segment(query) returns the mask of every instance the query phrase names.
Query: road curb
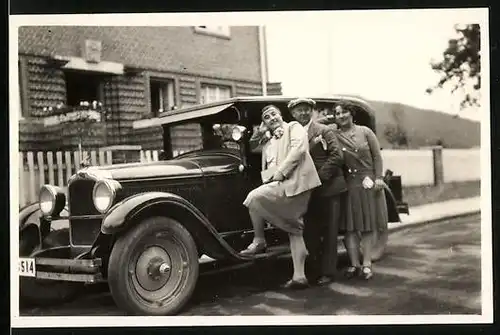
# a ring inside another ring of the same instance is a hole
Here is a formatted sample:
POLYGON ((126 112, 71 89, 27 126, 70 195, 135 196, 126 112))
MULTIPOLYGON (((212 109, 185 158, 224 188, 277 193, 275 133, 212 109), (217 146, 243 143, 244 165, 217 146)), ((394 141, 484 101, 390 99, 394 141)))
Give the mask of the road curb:
POLYGON ((450 220, 463 217, 475 215, 481 213, 481 209, 473 209, 475 210, 470 210, 462 212, 463 213, 458 213, 439 215, 433 218, 424 220, 420 220, 412 222, 404 223, 393 223, 391 228, 391 224, 389 224, 388 231, 392 233, 400 230, 408 228, 437 222, 446 220, 450 220))

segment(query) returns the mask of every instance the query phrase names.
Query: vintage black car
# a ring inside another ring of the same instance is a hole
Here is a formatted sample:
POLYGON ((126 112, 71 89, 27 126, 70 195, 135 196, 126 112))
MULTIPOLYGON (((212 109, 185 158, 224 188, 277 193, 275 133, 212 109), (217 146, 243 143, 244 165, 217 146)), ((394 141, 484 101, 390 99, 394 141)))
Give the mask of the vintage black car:
MULTIPOLYGON (((83 168, 68 180, 67 196, 56 186, 46 185, 41 188, 38 203, 21 208, 19 222, 19 251, 20 293, 21 301, 41 304, 69 299, 86 284, 107 283, 117 306, 131 314, 148 315, 166 315, 178 313, 190 299, 200 274, 252 263, 288 254, 288 236, 269 225, 266 231, 269 248, 267 253, 256 256, 243 256, 238 253, 251 242, 253 234, 251 222, 246 208, 242 203, 247 194, 260 184, 261 157, 259 152, 251 152, 248 139, 261 121, 260 111, 266 104, 273 103, 281 109, 285 120, 292 119, 285 105, 291 98, 280 96, 261 96, 236 98, 163 113, 156 121, 163 127, 164 146, 160 161, 148 163, 133 163, 83 168), (171 133, 174 128, 186 124, 197 124, 201 134, 196 149, 174 157, 174 148, 171 133)), ((355 122, 375 129, 375 112, 367 102, 359 98, 343 96, 332 96, 325 98, 314 98, 320 110, 332 109, 339 101, 357 110, 355 122)), ((399 213, 408 211, 408 206, 402 202, 401 178, 388 172, 386 176, 388 206, 391 222, 399 221, 399 213)), ((374 259, 379 259, 383 255, 387 241, 387 235, 380 235, 374 259)))

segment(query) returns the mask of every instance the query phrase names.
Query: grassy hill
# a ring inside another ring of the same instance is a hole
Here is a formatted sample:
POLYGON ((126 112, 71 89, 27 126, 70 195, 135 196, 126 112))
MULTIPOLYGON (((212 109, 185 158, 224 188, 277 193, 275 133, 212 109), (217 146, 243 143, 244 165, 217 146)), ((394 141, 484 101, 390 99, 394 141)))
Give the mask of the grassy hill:
POLYGON ((376 111, 377 134, 383 148, 389 148, 393 147, 384 135, 385 129, 390 125, 396 125, 399 123, 402 129, 406 132, 409 148, 417 148, 425 146, 436 145, 437 141, 441 140, 444 147, 451 148, 468 148, 480 146, 480 123, 471 120, 454 117, 453 115, 430 110, 421 109, 398 103, 375 101, 370 101, 376 111))

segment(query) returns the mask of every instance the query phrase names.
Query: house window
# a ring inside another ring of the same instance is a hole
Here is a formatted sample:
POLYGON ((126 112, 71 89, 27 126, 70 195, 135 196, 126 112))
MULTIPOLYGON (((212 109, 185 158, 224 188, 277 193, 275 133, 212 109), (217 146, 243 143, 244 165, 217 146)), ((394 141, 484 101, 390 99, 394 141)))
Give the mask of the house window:
POLYGON ((91 102, 94 101, 101 101, 102 96, 101 91, 101 76, 92 73, 73 71, 66 71, 65 73, 67 106, 78 106, 83 101, 91 102))
POLYGON ((223 100, 231 98, 231 87, 226 86, 214 85, 205 85, 205 84, 201 86, 201 103, 208 103, 216 101, 223 100))
POLYGON ((151 111, 154 116, 158 116, 158 114, 164 111, 168 111, 173 109, 176 105, 175 92, 175 84, 174 80, 161 80, 152 79, 150 82, 151 106, 151 111))
POLYGON ((194 26, 195 32, 210 35, 221 37, 229 38, 230 36, 230 27, 228 26, 194 26))

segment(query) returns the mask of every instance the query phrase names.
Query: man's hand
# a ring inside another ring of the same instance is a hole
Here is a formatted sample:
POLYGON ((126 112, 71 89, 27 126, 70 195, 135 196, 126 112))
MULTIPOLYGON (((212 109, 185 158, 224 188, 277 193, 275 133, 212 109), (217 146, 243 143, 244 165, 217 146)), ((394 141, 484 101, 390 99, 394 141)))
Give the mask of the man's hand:
POLYGON ((265 122, 261 122, 261 124, 259 126, 257 131, 260 133, 264 134, 265 132, 269 130, 268 127, 263 123, 265 122))
POLYGON ((283 181, 285 178, 283 174, 279 171, 276 171, 273 176, 272 179, 274 181, 283 181))

